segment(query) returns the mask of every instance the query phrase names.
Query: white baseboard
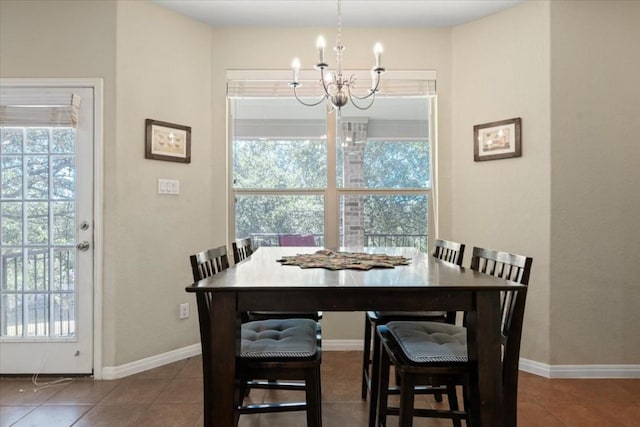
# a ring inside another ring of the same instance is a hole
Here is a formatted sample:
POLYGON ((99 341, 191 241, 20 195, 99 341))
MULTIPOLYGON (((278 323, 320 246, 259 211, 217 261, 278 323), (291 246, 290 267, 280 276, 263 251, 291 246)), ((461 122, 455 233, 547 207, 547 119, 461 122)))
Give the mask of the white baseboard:
POLYGON ((640 378, 640 365, 549 365, 535 361, 525 359, 521 358, 519 366, 520 370, 548 378, 563 378, 584 379, 605 378, 610 379, 621 378, 640 378))
POLYGON ((344 340, 336 339, 328 340, 323 338, 322 343, 322 347, 323 351, 362 351, 363 347, 363 340, 361 339, 344 340))
MULTIPOLYGON (((162 366, 171 363, 201 354, 201 346, 199 343, 153 356, 119 366, 111 367, 103 367, 102 372, 102 378, 97 379, 109 380, 122 378, 162 366)), ((324 351, 358 351, 362 350, 362 340, 322 340, 322 346, 324 351)))
POLYGON ((520 358, 519 363, 519 370, 540 376, 550 378, 550 366, 536 361, 520 358))
MULTIPOLYGON (((548 378, 572 378, 576 379, 583 378, 640 378, 640 365, 550 365, 535 361, 521 358, 519 365, 519 370, 548 378)), ((113 367, 103 367, 101 379, 108 380, 122 378, 201 354, 201 347, 199 343, 119 366, 113 367)), ((324 351, 361 351, 363 347, 362 339, 342 340, 329 340, 323 339, 322 346, 324 351)))
POLYGON ((112 367, 103 367, 102 372, 102 379, 107 380, 118 379, 142 372, 181 360, 201 354, 201 345, 199 343, 185 347, 132 362, 120 366, 112 367))

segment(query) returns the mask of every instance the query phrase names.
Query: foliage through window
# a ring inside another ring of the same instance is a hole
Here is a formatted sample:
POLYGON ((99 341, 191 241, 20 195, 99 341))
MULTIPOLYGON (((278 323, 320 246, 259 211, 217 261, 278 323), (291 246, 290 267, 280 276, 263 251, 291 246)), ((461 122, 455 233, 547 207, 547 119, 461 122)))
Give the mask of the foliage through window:
POLYGON ((315 245, 364 246, 414 246, 426 251, 428 245, 430 180, 429 101, 427 97, 399 98, 379 98, 370 110, 342 112, 344 117, 337 117, 322 107, 311 108, 301 106, 294 98, 231 98, 231 132, 232 178, 235 203, 233 214, 235 238, 252 237, 255 246, 280 244, 282 235, 314 235, 315 245))

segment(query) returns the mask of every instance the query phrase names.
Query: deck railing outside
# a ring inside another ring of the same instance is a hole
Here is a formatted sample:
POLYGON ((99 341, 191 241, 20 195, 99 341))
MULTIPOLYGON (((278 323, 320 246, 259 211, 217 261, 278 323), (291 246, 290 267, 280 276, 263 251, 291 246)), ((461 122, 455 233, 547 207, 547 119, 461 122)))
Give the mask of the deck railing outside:
MULTIPOLYGON (((428 236, 425 234, 366 234, 364 246, 375 247, 414 247, 427 252, 428 240, 428 236)), ((277 233, 255 233, 251 235, 253 247, 256 248, 260 246, 279 246, 279 243, 281 234, 277 233)), ((320 234, 313 234, 316 242, 316 246, 324 246, 324 236, 320 234)))
POLYGON ((32 337, 69 337, 75 335, 75 311, 73 251, 66 250, 53 252, 54 261, 53 276, 51 277, 49 264, 51 254, 49 248, 30 250, 26 258, 28 268, 27 279, 23 275, 23 263, 25 259, 22 252, 2 254, 1 263, 0 305, 1 303, 0 337, 7 338, 32 337))

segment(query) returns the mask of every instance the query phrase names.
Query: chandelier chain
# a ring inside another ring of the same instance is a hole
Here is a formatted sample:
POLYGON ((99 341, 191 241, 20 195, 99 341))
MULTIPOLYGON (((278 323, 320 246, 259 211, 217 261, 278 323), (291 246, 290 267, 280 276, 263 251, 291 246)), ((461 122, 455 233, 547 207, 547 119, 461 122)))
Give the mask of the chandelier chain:
POLYGON ((336 46, 342 46, 341 39, 342 17, 341 12, 341 6, 342 0, 338 0, 337 7, 338 16, 337 19, 337 35, 336 46))
POLYGON ((337 77, 342 77, 342 62, 343 48, 341 40, 342 18, 341 10, 342 0, 338 0, 337 5, 338 18, 337 19, 337 37, 335 49, 337 58, 337 77))

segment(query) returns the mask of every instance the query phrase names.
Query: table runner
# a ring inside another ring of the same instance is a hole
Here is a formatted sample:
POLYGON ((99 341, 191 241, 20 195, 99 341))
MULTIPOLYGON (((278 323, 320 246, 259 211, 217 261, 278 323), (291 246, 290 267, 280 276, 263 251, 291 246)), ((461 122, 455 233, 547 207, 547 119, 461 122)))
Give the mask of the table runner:
POLYGON ((408 265, 411 258, 406 258, 402 256, 395 256, 383 254, 376 254, 357 252, 341 252, 328 250, 320 250, 312 254, 298 254, 294 256, 284 256, 276 261, 286 265, 298 266, 301 268, 323 268, 331 270, 352 269, 365 270, 369 270, 373 268, 393 268, 398 265, 408 265))

